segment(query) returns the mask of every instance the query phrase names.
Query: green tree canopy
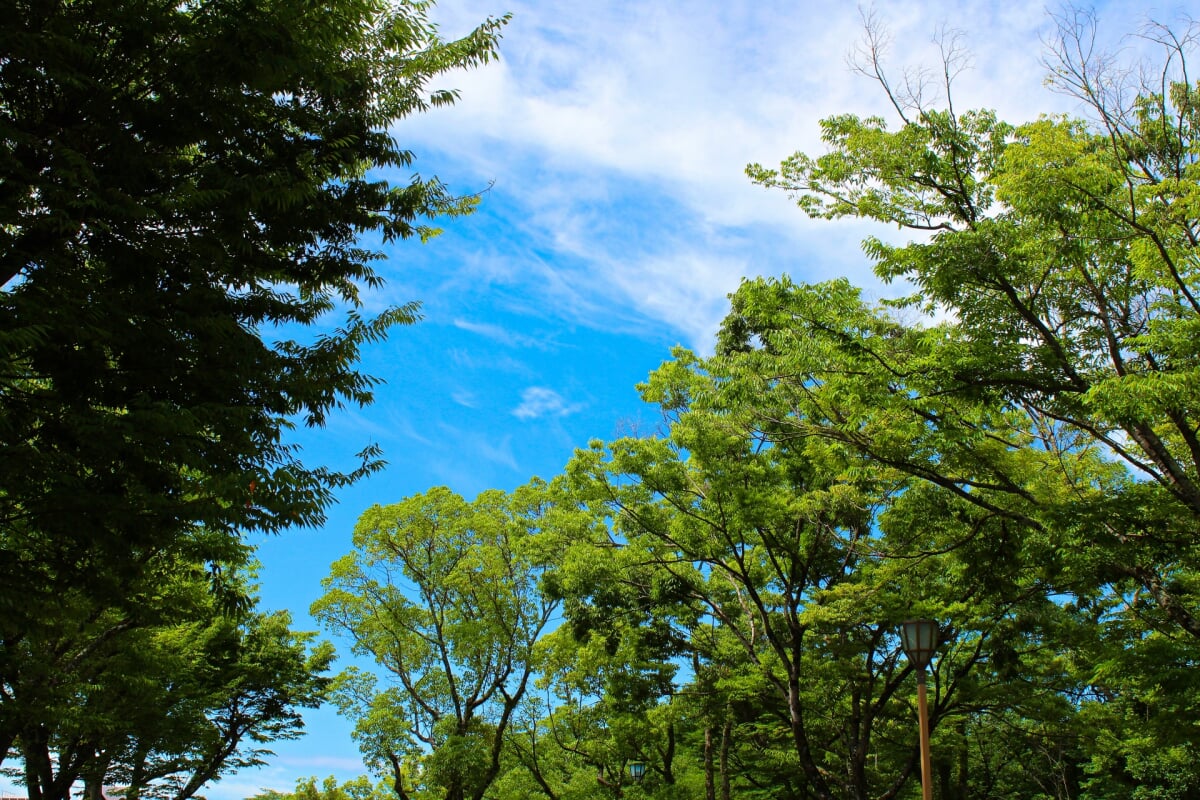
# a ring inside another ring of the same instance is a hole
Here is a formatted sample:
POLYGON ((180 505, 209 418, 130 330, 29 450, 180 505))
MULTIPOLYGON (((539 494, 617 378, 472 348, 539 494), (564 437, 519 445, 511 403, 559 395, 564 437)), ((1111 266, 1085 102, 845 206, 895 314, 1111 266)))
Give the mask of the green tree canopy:
POLYGON ((453 100, 449 91, 425 92, 426 83, 446 70, 485 62, 492 56, 501 21, 490 21, 462 41, 444 42, 426 19, 425 3, 343 0, 333 3, 89 2, 5 3, 0 52, 0 322, 0 519, 5 553, 3 579, 6 619, 19 618, 30 594, 67 581, 116 582, 111 595, 120 596, 120 573, 166 543, 206 556, 232 558, 239 532, 318 523, 334 489, 357 475, 304 466, 282 436, 294 419, 317 425, 342 402, 369 403, 374 379, 356 370, 358 349, 394 324, 416 320, 416 305, 397 306, 369 319, 360 314, 360 293, 383 283, 362 237, 402 238, 432 233, 425 219, 470 208, 470 199, 456 199, 435 179, 388 180, 414 160, 388 129, 407 115, 453 100), (328 324, 334 312, 346 316, 341 327, 328 324), (320 334, 299 335, 319 322, 320 334))
MULTIPOLYGON (((288 615, 229 608, 211 592, 208 578, 200 566, 173 564, 157 571, 142 597, 147 609, 136 617, 120 609, 97 611, 90 597, 80 591, 62 596, 56 615, 20 642, 8 643, 7 664, 17 669, 5 687, 5 712, 16 733, 15 752, 23 764, 18 775, 34 800, 70 797, 74 783, 82 779, 87 795, 98 799, 102 786, 121 786, 124 797, 188 800, 206 784, 243 767, 262 764, 270 742, 297 736, 303 728, 301 710, 318 706, 324 699, 332 646, 313 643, 313 635, 292 632, 288 615)), ((252 598, 252 590, 236 575, 239 592, 252 598)))
MULTIPOLYGON (((454 101, 453 91, 428 88, 438 75, 491 60, 504 19, 490 19, 460 40, 444 40, 428 19, 429 3, 412 0, 287 0, 267 4, 220 0, 5 0, 0 3, 0 361, 0 759, 44 753, 63 723, 62 708, 83 709, 125 669, 110 646, 145 640, 168 613, 160 587, 201 568, 232 614, 253 602, 234 575, 247 563, 244 533, 320 523, 335 489, 382 465, 373 446, 364 450, 360 468, 342 471, 305 463, 285 435, 293 424, 319 425, 343 403, 370 403, 376 380, 358 369, 359 348, 419 316, 412 302, 368 316, 363 301, 383 283, 377 243, 432 235, 437 216, 469 212, 474 200, 454 196, 438 180, 413 173, 413 154, 394 138, 392 126, 412 114, 454 101), (50 703, 26 702, 46 689, 37 682, 53 669, 63 694, 50 703), (74 660, 53 649, 55 641, 81 648, 74 660)), ((117 720, 73 714, 69 722, 90 762, 117 720)), ((33 783, 59 799, 80 774, 60 754, 53 791, 41 776, 33 783)), ((159 694, 147 690, 128 695, 149 702, 159 694)), ((272 711, 286 728, 287 703, 272 711)))
POLYGON ((352 668, 340 676, 335 695, 343 711, 356 720, 355 734, 370 765, 391 777, 397 796, 406 800, 419 790, 431 791, 448 800, 482 800, 500 771, 505 738, 537 668, 539 642, 557 608, 559 600, 541 591, 541 574, 578 518, 551 503, 556 488, 536 481, 509 494, 489 490, 470 503, 445 488, 436 488, 388 507, 375 506, 364 513, 354 532, 354 551, 335 563, 312 613, 330 630, 350 636, 356 653, 373 657, 387 676, 383 689, 374 675, 352 668))
POLYGON ((1200 635, 1197 585, 1200 458, 1196 367, 1197 285, 1197 87, 1187 75, 1197 29, 1148 25, 1142 36, 1162 47, 1158 62, 1131 69, 1091 47, 1094 19, 1072 10, 1062 17, 1048 57, 1052 84, 1084 104, 1086 120, 1051 115, 1021 126, 1002 122, 990 111, 956 111, 948 89, 957 66, 948 60, 945 106, 890 84, 881 65, 879 30, 871 30, 865 69, 879 79, 900 120, 841 115, 822 121, 825 155, 794 154, 776 170, 748 167, 755 181, 790 192, 808 215, 818 218, 854 217, 892 224, 921 235, 895 244, 871 236, 863 245, 882 279, 908 282, 915 293, 891 305, 947 319, 924 327, 872 323, 851 328, 813 302, 796 314, 789 286, 753 281, 740 291, 720 346, 730 362, 746 363, 744 392, 775 382, 789 387, 803 413, 779 416, 779 439, 810 436, 834 440, 1008 521, 1008 548, 1020 557, 997 570, 1039 570, 1076 627, 1051 639, 1071 677, 1061 691, 1079 707, 1080 719, 1104 720, 1105 733, 1079 728, 1076 743, 1092 754, 1060 774, 1056 796, 1143 797, 1184 796, 1195 790, 1187 746, 1159 726, 1194 719, 1190 672, 1200 635))

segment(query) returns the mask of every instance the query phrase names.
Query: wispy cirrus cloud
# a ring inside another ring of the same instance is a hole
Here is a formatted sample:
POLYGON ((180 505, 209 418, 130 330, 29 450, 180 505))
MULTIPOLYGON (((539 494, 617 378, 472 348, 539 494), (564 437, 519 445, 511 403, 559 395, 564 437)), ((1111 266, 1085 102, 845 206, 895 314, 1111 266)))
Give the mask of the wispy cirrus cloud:
POLYGON ((550 417, 564 417, 583 409, 583 404, 569 403, 557 392, 552 389, 544 387, 529 387, 523 391, 521 403, 512 411, 513 415, 524 420, 529 420, 550 417))
POLYGON ((531 371, 528 365, 517 359, 507 356, 499 356, 495 354, 482 354, 462 348, 452 348, 445 352, 450 361, 456 365, 465 369, 485 369, 516 374, 527 374, 531 371))
POLYGON ((520 348, 549 349, 553 344, 545 338, 523 334, 506 327, 494 324, 475 322, 463 319, 455 319, 453 324, 456 328, 480 335, 507 346, 520 348))
POLYGON ((456 390, 451 393, 451 399, 457 404, 464 407, 473 409, 479 407, 479 401, 478 396, 474 392, 467 390, 456 390))

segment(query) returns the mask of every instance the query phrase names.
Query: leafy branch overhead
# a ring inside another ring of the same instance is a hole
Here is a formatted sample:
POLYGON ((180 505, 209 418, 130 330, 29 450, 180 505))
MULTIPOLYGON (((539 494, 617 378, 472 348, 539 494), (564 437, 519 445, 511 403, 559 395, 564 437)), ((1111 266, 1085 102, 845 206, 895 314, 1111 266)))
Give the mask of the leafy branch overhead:
POLYGON ((247 3, 147 0, 9 0, 0 5, 0 453, 0 762, 18 761, 31 798, 64 800, 78 779, 94 794, 107 781, 127 784, 127 795, 190 797, 206 782, 259 759, 265 742, 292 735, 301 724, 296 709, 319 702, 323 647, 312 649, 279 618, 252 612, 247 535, 321 524, 336 490, 383 467, 379 448, 364 442, 358 465, 345 470, 306 463, 287 433, 298 421, 319 426, 343 404, 368 405, 379 380, 358 366, 362 349, 421 316, 416 301, 366 314, 384 280, 377 243, 434 235, 437 218, 469 212, 477 201, 413 171, 415 157, 393 134, 400 120, 454 101, 453 91, 430 88, 446 73, 491 62, 506 18, 488 19, 460 40, 444 39, 429 19, 429 3, 405 0, 247 3), (196 648, 195 687, 173 689, 157 657, 161 636, 196 648), (201 580, 213 603, 171 608, 168 586, 201 580), (246 675, 220 661, 253 644, 268 664, 249 659, 246 675), (187 639, 210 626, 234 625, 211 650, 187 639))

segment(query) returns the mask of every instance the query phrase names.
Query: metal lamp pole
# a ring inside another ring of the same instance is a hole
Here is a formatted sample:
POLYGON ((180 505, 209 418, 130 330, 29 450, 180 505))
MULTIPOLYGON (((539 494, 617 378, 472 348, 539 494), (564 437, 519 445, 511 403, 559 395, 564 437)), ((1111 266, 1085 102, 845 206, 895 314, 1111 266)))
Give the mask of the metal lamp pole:
POLYGON ((902 623, 901 632, 902 649, 909 661, 917 671, 922 789, 923 800, 932 800, 932 777, 930 747, 930 737, 926 683, 926 670, 933 656, 937 644, 938 624, 931 620, 910 620, 902 623))

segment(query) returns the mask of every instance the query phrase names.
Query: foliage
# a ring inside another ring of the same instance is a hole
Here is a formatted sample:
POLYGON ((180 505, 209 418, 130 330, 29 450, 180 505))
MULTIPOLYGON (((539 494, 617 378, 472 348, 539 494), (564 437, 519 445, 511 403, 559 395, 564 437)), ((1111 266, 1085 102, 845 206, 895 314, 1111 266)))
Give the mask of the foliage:
POLYGON ((335 563, 312 613, 328 628, 350 636, 356 653, 371 656, 390 675, 390 685, 380 689, 374 676, 353 668, 340 675, 334 692, 342 711, 357 720, 355 733, 370 767, 389 774, 396 794, 404 800, 421 791, 437 792, 448 800, 481 799, 500 771, 504 740, 537 666, 537 644, 559 603, 539 590, 539 575, 555 551, 556 543, 576 522, 571 516, 556 512, 549 502, 556 488, 536 481, 508 496, 492 490, 470 503, 442 487, 389 506, 375 506, 364 513, 354 532, 355 551, 335 563))
POLYGON ((269 790, 254 796, 251 800, 386 800, 390 795, 390 789, 381 785, 372 785, 367 777, 363 776, 339 785, 334 777, 329 776, 318 785, 315 777, 297 779, 295 791, 287 793, 269 790))
MULTIPOLYGON (((420 219, 469 209, 435 180, 414 179, 397 187, 375 176, 381 168, 405 169, 413 160, 386 129, 400 118, 451 99, 444 91, 424 97, 424 85, 441 72, 490 59, 500 22, 492 20, 461 42, 443 42, 426 20, 424 4, 347 0, 324 7, 293 1, 256 10, 244 4, 157 2, 80 3, 61 1, 5 7, 3 79, 0 83, 0 244, 3 459, 0 502, 6 553, 5 590, 72 581, 119 582, 109 564, 128 569, 163 545, 228 559, 236 553, 237 531, 319 523, 332 490, 360 474, 305 467, 280 436, 295 417, 316 425, 343 402, 368 403, 374 379, 354 369, 359 347, 416 318, 415 305, 396 306, 369 320, 360 314, 360 290, 383 283, 358 239, 368 232, 392 239, 433 232, 420 219), (266 338, 310 327, 340 307, 346 309, 346 324, 309 342, 266 338)), ((5 617, 15 617, 27 603, 5 602, 5 617)), ((368 452, 363 469, 378 465, 368 452)))
MULTIPOLYGON (((821 337, 818 331, 789 331, 781 324, 778 332, 755 326, 760 349, 735 348, 704 361, 683 350, 653 375, 642 393, 662 404, 670 419, 669 438, 619 440, 578 454, 567 470, 594 514, 608 518, 613 537, 599 546, 619 551, 616 583, 626 594, 657 599, 659 619, 674 619, 692 667, 681 693, 701 697, 697 711, 710 748, 713 736, 732 736, 736 743, 724 766, 738 771, 732 789, 781 797, 863 797, 901 792, 917 765, 910 730, 913 682, 895 636, 900 621, 914 614, 941 619, 946 640, 935 678, 934 725, 994 705, 1011 709, 1013 701, 1003 699, 1015 676, 1003 663, 1016 660, 1059 616, 1041 572, 1010 574, 1026 553, 1010 550, 1018 522, 982 512, 946 487, 923 485, 882 460, 865 458, 836 438, 794 433, 840 402, 848 414, 870 410, 879 370, 853 355, 863 337, 821 337), (801 373, 797 362, 825 353, 840 377, 797 385, 778 376, 801 373)), ((855 324, 887 325, 884 317, 870 317, 845 286, 780 287, 776 294, 749 283, 735 296, 731 327, 762 318, 794 320, 816 313, 838 333, 855 324)), ((567 602, 569 618, 588 618, 586 607, 604 600, 615 586, 590 577, 580 581, 584 611, 567 602)), ((1034 452, 1007 465, 1026 483, 1037 481, 1042 460, 1034 452)), ((611 621, 612 611, 589 615, 611 621)), ((638 607, 630 596, 622 609, 638 607)))
MULTIPOLYGON (((880 68, 877 31, 871 31, 870 66, 901 118, 894 132, 882 118, 833 117, 821 124, 829 152, 816 158, 797 153, 775 170, 748 168, 756 182, 790 191, 810 217, 863 217, 927 234, 898 245, 870 237, 864 245, 882 279, 910 281, 917 292, 894 305, 950 320, 927 328, 887 324, 851 328, 812 301, 797 315, 783 299, 809 290, 761 281, 744 286, 721 340, 729 361, 752 359, 759 387, 771 379, 789 386, 801 409, 777 437, 813 436, 833 440, 940 488, 1010 523, 1000 573, 1035 569, 1072 623, 1045 643, 1068 667, 1060 691, 1079 713, 1073 723, 1014 727, 1029 732, 1053 730, 1055 758, 1066 765, 1040 790, 1048 796, 1182 796, 1193 789, 1186 753, 1157 720, 1188 719, 1194 690, 1177 672, 1196 658, 1197 481, 1200 475, 1194 346, 1198 315, 1196 273, 1197 88, 1188 81, 1186 63, 1196 35, 1151 24, 1144 35, 1164 48, 1155 83, 1139 83, 1090 47, 1092 19, 1071 11, 1061 18, 1050 56, 1053 84, 1085 103, 1091 121, 1052 117, 1013 127, 986 111, 956 112, 948 94, 955 66, 947 60, 947 108, 931 108, 920 94, 895 91, 880 68)), ((1003 730, 985 719, 972 723, 985 741, 1003 730)))
MULTIPOLYGON (((1183 77, 1192 34, 1148 29, 1165 48, 1161 86, 1140 86, 1133 94, 1085 50, 1085 18, 1061 18, 1055 81, 1092 106, 1092 122, 1053 117, 1017 127, 988 112, 931 108, 919 91, 903 94, 886 81, 874 29, 866 69, 881 81, 901 124, 843 114, 821 123, 828 154, 790 157, 778 170, 750 167, 756 181, 792 192, 810 217, 864 217, 921 233, 913 242, 865 242, 882 279, 910 281, 913 296, 872 308, 843 280, 807 287, 784 279, 743 281, 709 359, 681 350, 642 389, 667 417, 666 436, 592 444, 567 466, 574 502, 605 525, 571 546, 551 578, 568 622, 551 637, 559 656, 542 679, 559 701, 522 732, 511 781, 548 797, 621 795, 635 789, 605 776, 631 752, 644 756, 655 780, 635 791, 669 797, 681 776, 709 797, 904 797, 916 792, 910 671, 897 653, 896 624, 907 615, 940 619, 944 641, 933 675, 934 779, 941 797, 1133 798, 1187 796, 1195 791, 1193 666, 1197 657, 1197 433, 1194 356, 1196 318, 1196 90, 1183 77), (631 734, 624 713, 638 710, 672 719, 670 762, 657 758, 655 733, 631 734), (596 787, 575 782, 584 770, 600 772, 596 787)), ((945 71, 948 83, 957 69, 951 47, 945 71)))
MULTIPOLYGON (((1018 424, 1069 460, 1088 449, 1127 468, 1123 486, 1108 482, 1100 493, 1075 480, 1105 511, 1083 511, 1097 527, 1091 536, 1120 544, 1107 566, 1151 594, 1172 624, 1200 637, 1200 628, 1189 610, 1197 599, 1172 587, 1173 572, 1195 559, 1193 529, 1200 510, 1200 451, 1195 390, 1194 331, 1200 317, 1195 270, 1197 89, 1171 73, 1185 74, 1189 40, 1155 29, 1165 49, 1163 86, 1144 86, 1133 100, 1121 95, 1118 80, 1099 60, 1073 58, 1069 43, 1087 32, 1069 28, 1063 20, 1055 75, 1061 86, 1091 106, 1096 123, 1046 117, 1018 128, 999 122, 988 112, 943 112, 893 96, 903 127, 892 134, 881 119, 833 118, 822 125, 830 153, 815 159, 798 153, 775 171, 750 167, 756 181, 794 191, 805 211, 818 217, 856 216, 934 232, 928 240, 892 245, 873 238, 864 243, 882 279, 909 279, 919 290, 904 305, 954 316, 918 382, 897 363, 897 389, 929 397, 983 398, 1026 418, 1018 424), (1115 505, 1138 510, 1113 515, 1115 505)), ((929 477, 943 472, 930 464, 929 477)))
MULTIPOLYGON (((298 421, 318 426, 343 403, 369 404, 376 380, 356 367, 360 348, 419 316, 413 303, 366 315, 366 295, 384 282, 367 242, 429 237, 436 216, 469 212, 474 199, 454 197, 438 180, 409 174, 414 156, 392 137, 391 127, 406 116, 453 101, 453 92, 426 88, 440 74, 491 60, 504 19, 492 19, 458 42, 442 40, 417 0, 285 0, 273 3, 145 0, 4 0, 0 7, 0 348, 0 759, 22 758, 31 796, 62 800, 76 778, 96 782, 120 761, 138 791, 138 774, 215 774, 255 755, 241 745, 294 731, 293 708, 315 698, 293 672, 259 674, 282 694, 251 714, 266 716, 249 729, 235 716, 217 722, 220 694, 198 677, 199 697, 170 693, 225 729, 223 749, 193 722, 165 725, 164 735, 202 738, 146 744, 150 722, 173 708, 159 693, 162 632, 228 613, 235 626, 181 643, 205 653, 196 666, 217 669, 210 647, 291 662, 298 644, 269 617, 246 616, 253 600, 236 577, 249 559, 242 535, 321 523, 335 490, 383 465, 374 446, 363 451, 360 467, 344 471, 305 464, 285 433, 298 421), (204 570, 218 605, 194 620, 167 607, 175 588, 190 584, 204 570), (150 748, 117 756, 121 735, 150 748)), ((246 675, 246 691, 273 691, 246 675)))
POLYGON ((172 567, 155 577, 162 581, 145 613, 135 621, 115 609, 96 614, 87 598, 78 593, 65 599, 58 615, 19 644, 12 660, 23 668, 5 698, 19 727, 15 746, 24 768, 20 775, 32 798, 68 796, 73 784, 82 777, 89 792, 107 784, 123 786, 122 796, 187 800, 205 784, 244 767, 262 764, 268 742, 297 737, 304 726, 299 710, 322 703, 333 649, 328 643, 313 645, 313 635, 292 632, 288 615, 226 609, 213 595, 203 570, 172 567))

